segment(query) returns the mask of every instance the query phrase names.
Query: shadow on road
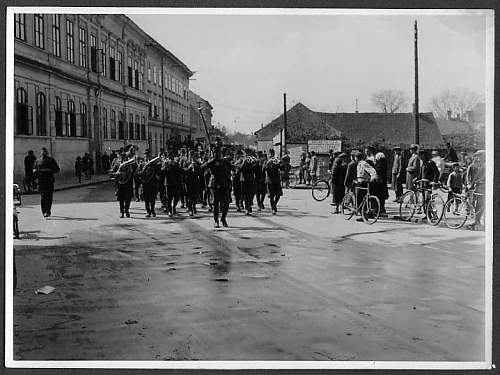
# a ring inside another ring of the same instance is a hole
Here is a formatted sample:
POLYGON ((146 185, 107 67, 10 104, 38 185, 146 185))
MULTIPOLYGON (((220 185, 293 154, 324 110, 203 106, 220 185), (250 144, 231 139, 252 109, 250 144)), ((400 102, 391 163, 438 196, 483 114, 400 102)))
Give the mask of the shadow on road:
POLYGON ((66 220, 79 221, 98 220, 98 218, 87 218, 75 217, 57 216, 51 216, 46 220, 66 220))

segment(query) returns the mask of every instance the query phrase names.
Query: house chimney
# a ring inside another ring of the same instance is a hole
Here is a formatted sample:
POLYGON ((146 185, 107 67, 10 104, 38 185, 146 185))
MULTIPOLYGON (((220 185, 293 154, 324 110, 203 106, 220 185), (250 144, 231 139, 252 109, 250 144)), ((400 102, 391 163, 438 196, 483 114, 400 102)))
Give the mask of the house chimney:
POLYGON ((447 120, 451 120, 452 118, 452 112, 451 110, 447 110, 447 120))

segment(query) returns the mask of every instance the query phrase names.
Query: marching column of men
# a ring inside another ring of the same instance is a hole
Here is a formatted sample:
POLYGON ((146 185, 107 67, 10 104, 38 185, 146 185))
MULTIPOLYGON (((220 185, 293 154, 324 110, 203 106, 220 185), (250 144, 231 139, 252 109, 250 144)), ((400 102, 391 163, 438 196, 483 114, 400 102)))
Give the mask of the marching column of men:
POLYGON ((254 198, 256 198, 258 211, 265 209, 264 200, 267 192, 273 216, 277 211, 277 204, 283 193, 281 186, 281 175, 284 168, 283 163, 274 156, 274 150, 270 150, 270 159, 260 151, 255 157, 252 153, 247 154, 239 149, 234 155, 230 155, 227 149, 217 144, 209 153, 181 150, 177 157, 172 151, 162 152, 156 158, 149 154, 149 150, 145 150, 143 159, 135 156, 135 149, 132 145, 126 150, 122 150, 117 158, 112 162, 110 172, 115 184, 115 192, 120 208, 120 217, 130 217, 129 207, 133 196, 140 197, 145 201, 146 217, 156 217, 155 205, 158 194, 165 213, 172 217, 177 214, 177 206, 180 200, 182 207, 186 207, 190 217, 197 214, 196 206, 201 203, 202 207, 208 206, 208 211, 212 213, 215 227, 228 227, 227 216, 233 192, 237 211, 245 210, 245 215, 251 215, 253 211, 254 198))

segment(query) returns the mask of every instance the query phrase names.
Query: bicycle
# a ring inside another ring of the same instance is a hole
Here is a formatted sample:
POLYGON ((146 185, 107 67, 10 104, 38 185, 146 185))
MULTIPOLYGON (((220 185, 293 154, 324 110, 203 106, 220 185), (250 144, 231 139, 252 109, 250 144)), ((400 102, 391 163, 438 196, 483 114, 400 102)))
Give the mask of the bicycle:
POLYGON ((345 220, 349 220, 355 215, 361 214, 363 221, 368 224, 374 224, 378 220, 380 213, 380 200, 374 195, 370 195, 370 184, 368 181, 367 187, 358 186, 357 184, 354 186, 355 192, 350 191, 350 192, 346 194, 342 200, 341 207, 341 211, 345 220), (366 190, 367 192, 359 206, 357 203, 357 195, 359 190, 366 190))
POLYGON ((476 219, 476 204, 477 196, 481 196, 485 194, 475 192, 475 189, 469 189, 463 194, 452 193, 452 197, 448 199, 444 207, 444 222, 447 227, 453 229, 458 229, 463 227, 467 223, 474 223, 476 219))
POLYGON ((428 224, 435 226, 439 224, 443 216, 444 204, 445 203, 442 197, 436 192, 432 192, 432 185, 437 186, 442 186, 438 183, 432 183, 426 179, 421 179, 415 181, 417 191, 409 190, 403 194, 399 208, 399 215, 402 221, 411 221, 416 212, 419 213, 424 212, 428 224), (431 188, 423 187, 424 183, 431 183, 431 188))
POLYGON ((299 167, 291 167, 291 168, 288 175, 288 180, 286 181, 282 179, 281 184, 282 182, 282 188, 292 188, 292 189, 296 188, 296 187, 298 183, 298 176, 297 174, 299 170, 299 167))

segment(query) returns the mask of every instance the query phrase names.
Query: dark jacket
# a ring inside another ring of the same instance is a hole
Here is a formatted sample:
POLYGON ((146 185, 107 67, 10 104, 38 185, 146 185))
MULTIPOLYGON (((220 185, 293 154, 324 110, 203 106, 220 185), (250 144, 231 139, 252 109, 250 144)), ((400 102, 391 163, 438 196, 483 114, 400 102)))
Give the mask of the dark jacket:
POLYGON ((38 178, 39 186, 41 190, 47 189, 49 190, 53 189, 53 186, 55 181, 54 174, 59 172, 60 169, 55 159, 48 156, 36 161, 34 168, 34 173, 36 178, 38 178))
POLYGON ((420 175, 417 177, 420 179, 426 179, 430 181, 431 182, 435 182, 436 184, 439 180, 439 176, 440 174, 438 169, 436 165, 433 160, 427 160, 429 161, 422 162, 422 164, 420 170, 420 175))
POLYGON ((357 179, 357 165, 356 161, 351 160, 348 164, 347 166, 344 184, 347 188, 351 188, 352 187, 352 183, 357 179))
POLYGON ((347 164, 343 163, 341 159, 339 158, 335 158, 331 167, 332 172, 331 176, 331 180, 333 184, 338 185, 343 185, 345 181, 347 169, 347 164))
POLYGON ((281 168, 282 170, 282 164, 274 158, 271 158, 265 162, 263 166, 263 170, 265 173, 265 180, 266 184, 279 184, 281 183, 280 172, 281 168))

